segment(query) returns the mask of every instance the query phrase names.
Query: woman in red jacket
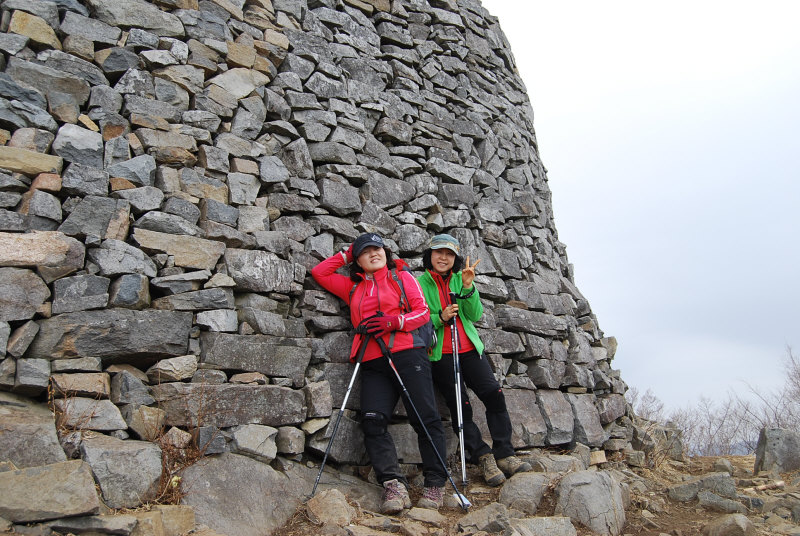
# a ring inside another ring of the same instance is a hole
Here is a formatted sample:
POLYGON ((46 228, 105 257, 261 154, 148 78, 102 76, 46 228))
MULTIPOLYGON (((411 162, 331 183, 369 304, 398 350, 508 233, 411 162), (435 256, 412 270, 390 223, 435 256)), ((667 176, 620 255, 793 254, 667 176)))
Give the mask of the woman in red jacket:
MULTIPOLYGON (((379 482, 384 488, 381 512, 395 514, 411 506, 406 480, 400 471, 395 445, 387 427, 402 389, 375 339, 379 338, 384 342, 418 412, 434 443, 429 442, 422 427, 409 403, 403 399, 412 426, 417 434, 419 450, 423 461, 424 489, 418 507, 437 509, 442 506, 446 473, 436 453, 446 453, 445 433, 436 404, 429 360, 422 341, 411 333, 429 320, 429 311, 419 285, 411 274, 401 269, 405 264, 400 260, 395 261, 379 235, 368 233, 358 237, 350 248, 323 261, 312 269, 312 275, 317 283, 346 302, 349 306, 352 324, 357 327, 363 326, 369 335, 361 367, 361 411, 366 450, 379 482), (407 312, 401 299, 402 292, 392 273, 402 280, 404 291, 411 310, 407 312), (350 278, 335 272, 349 262, 350 278)), ((355 333, 349 359, 354 360, 365 337, 362 333, 355 333)))

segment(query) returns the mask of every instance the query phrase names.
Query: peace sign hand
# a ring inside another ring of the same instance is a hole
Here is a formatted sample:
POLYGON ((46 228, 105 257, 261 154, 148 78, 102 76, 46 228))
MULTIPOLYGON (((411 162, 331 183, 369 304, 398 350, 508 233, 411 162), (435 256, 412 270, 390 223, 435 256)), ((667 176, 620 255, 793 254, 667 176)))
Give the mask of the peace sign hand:
POLYGON ((480 259, 476 260, 474 264, 470 266, 470 258, 468 255, 466 258, 465 266, 462 270, 462 287, 465 289, 471 288, 475 275, 475 267, 480 263, 480 259))

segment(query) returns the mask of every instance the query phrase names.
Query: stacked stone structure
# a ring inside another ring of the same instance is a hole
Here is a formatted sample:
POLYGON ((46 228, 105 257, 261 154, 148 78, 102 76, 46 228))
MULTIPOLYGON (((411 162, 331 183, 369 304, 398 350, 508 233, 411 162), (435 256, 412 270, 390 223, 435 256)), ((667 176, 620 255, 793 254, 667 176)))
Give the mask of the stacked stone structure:
MULTIPOLYGON (((327 445, 331 418, 350 378, 348 320, 341 303, 313 283, 308 270, 363 232, 377 232, 417 271, 430 236, 445 231, 457 236, 472 259, 481 258, 477 280, 486 311, 479 327, 496 374, 502 380, 514 424, 516 448, 585 445, 595 450, 628 451, 637 442, 623 396, 626 386, 611 365, 617 342, 603 335, 587 301, 574 284, 572 269, 555 227, 546 172, 539 157, 530 103, 498 21, 472 0, 4 0, 0 42, 0 390, 11 392, 0 440, 18 470, 78 458, 90 467, 108 506, 130 508, 152 497, 158 487, 161 432, 178 446, 192 438, 208 455, 233 451, 267 463, 277 458, 316 457, 327 445), (50 398, 59 422, 58 438, 45 419, 14 418, 23 398, 41 402, 50 398), (136 478, 121 485, 107 459, 136 460, 136 478), (22 443, 18 430, 42 429, 22 443)), ((331 454, 333 463, 361 464, 365 459, 355 412, 347 412, 331 454)), ((412 433, 400 414, 392 432, 402 437, 412 433)), ((416 448, 404 446, 403 461, 417 463, 416 448)), ((349 409, 358 410, 358 393, 350 397, 349 409)))

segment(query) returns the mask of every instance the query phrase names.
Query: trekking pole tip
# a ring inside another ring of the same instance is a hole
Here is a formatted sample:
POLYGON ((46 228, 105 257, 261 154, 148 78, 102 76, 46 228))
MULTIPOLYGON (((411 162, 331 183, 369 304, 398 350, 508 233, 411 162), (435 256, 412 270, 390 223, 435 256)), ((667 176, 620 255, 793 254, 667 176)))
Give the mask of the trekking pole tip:
POLYGON ((457 493, 453 493, 453 497, 457 500, 459 501, 461 508, 465 511, 467 511, 472 505, 468 499, 467 500, 466 496, 460 493, 456 492, 457 493))

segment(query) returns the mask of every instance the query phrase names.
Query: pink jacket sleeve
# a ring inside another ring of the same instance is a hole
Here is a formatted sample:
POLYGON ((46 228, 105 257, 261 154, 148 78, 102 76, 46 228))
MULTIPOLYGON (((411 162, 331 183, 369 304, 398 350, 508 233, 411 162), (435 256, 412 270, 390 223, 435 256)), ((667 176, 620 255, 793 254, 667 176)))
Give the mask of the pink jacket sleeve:
POLYGON ((336 271, 347 263, 346 257, 344 252, 339 252, 324 260, 314 267, 311 271, 312 276, 317 283, 325 289, 340 298, 349 305, 350 292, 354 283, 349 277, 336 273, 336 271))

